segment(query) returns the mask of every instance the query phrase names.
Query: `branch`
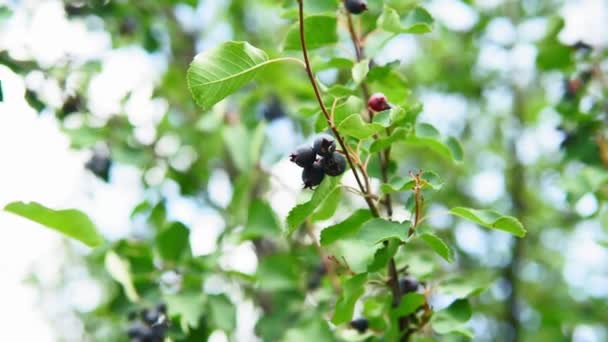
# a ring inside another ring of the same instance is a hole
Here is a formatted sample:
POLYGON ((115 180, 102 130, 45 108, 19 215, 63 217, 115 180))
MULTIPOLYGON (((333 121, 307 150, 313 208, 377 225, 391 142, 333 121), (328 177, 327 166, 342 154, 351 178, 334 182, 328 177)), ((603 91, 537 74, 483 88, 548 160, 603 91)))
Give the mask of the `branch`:
MULTIPOLYGON (((309 59, 305 40, 304 25, 304 19, 303 0, 298 0, 300 40, 307 74, 309 78, 315 94, 316 98, 329 126, 339 143, 343 151, 347 152, 346 144, 336 128, 324 103, 311 66, 309 59)), ((362 192, 367 193, 371 190, 370 189, 366 189, 361 181, 358 173, 356 169, 349 153, 345 153, 346 158, 358 184, 358 185, 362 192)), ((379 216, 378 211, 374 203, 370 198, 366 196, 365 199, 373 216, 377 217, 379 216)))

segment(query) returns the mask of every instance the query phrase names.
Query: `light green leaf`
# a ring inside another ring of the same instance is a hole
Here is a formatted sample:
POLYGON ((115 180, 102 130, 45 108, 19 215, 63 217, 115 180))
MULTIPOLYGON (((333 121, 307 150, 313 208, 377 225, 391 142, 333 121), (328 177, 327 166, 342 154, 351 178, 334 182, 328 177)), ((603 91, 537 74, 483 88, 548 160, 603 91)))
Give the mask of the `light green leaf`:
POLYGON ((361 273, 350 278, 344 282, 342 288, 343 290, 336 304, 334 314, 332 318, 332 323, 337 324, 345 323, 351 320, 353 315, 355 305, 360 296, 364 293, 364 286, 367 279, 367 273, 361 273))
POLYGON ((431 233, 426 232, 422 234, 421 233, 420 238, 425 242, 438 254, 448 262, 453 262, 453 252, 445 242, 436 235, 431 233))
POLYGON ((325 199, 312 215, 311 218, 314 221, 326 220, 331 218, 336 211, 340 203, 342 195, 342 191, 340 187, 336 187, 325 199))
POLYGON ((297 205, 290 211, 287 217, 287 224, 288 234, 292 233, 306 220, 323 201, 326 197, 330 195, 339 182, 340 177, 325 177, 325 178, 315 191, 309 201, 297 205))
POLYGON ((479 294, 486 290, 491 282, 489 278, 481 275, 470 275, 466 276, 455 276, 442 281, 438 287, 438 292, 444 294, 451 295, 457 298, 465 298, 479 294))
POLYGON ((155 240, 160 256, 167 261, 177 262, 184 256, 191 255, 189 240, 189 231, 186 226, 179 222, 174 222, 168 227, 160 231, 157 235, 155 240))
POLYGON ((375 218, 365 223, 353 238, 353 240, 358 240, 370 246, 373 246, 383 241, 393 238, 400 240, 405 240, 409 226, 406 221, 405 223, 394 222, 378 218, 375 218))
POLYGON ((193 60, 187 73, 188 87, 196 103, 204 109, 208 109, 252 80, 260 69, 270 64, 285 59, 274 59, 270 60, 265 52, 245 42, 230 41, 198 54, 193 60))
POLYGON ((356 63, 352 69, 352 76, 354 81, 357 85, 361 83, 365 78, 366 77, 368 72, 369 72, 369 60, 365 59, 364 59, 357 63, 356 63))
POLYGON ((458 161, 462 161, 464 157, 464 152, 462 146, 458 140, 454 137, 448 137, 447 141, 446 139, 446 144, 449 149, 454 160, 458 161))
POLYGON ((35 202, 23 202, 19 201, 10 203, 5 206, 4 210, 20 216, 40 224, 46 227, 57 231, 71 238, 78 240, 91 247, 95 247, 102 244, 104 240, 94 224, 87 215, 78 210, 72 209, 54 210, 35 202))
POLYGON ((397 34, 402 33, 409 33, 418 34, 430 32, 432 30, 433 18, 426 10, 421 7, 417 7, 407 13, 403 21, 401 19, 397 11, 385 5, 383 12, 377 21, 377 27, 384 31, 397 34))
MULTIPOLYGON (((416 182, 411 178, 406 178, 396 177, 389 182, 381 185, 380 190, 384 193, 392 193, 412 190, 416 182)), ((431 189, 437 191, 441 189, 443 185, 443 182, 440 178, 435 172, 431 171, 424 171, 422 177, 424 182, 421 189, 431 189)))
MULTIPOLYGON (((311 15, 304 18, 304 29, 306 45, 308 50, 316 49, 328 45, 336 43, 338 41, 337 28, 337 20, 335 15, 311 15)), ((296 22, 288 31, 284 44, 284 50, 301 50, 299 23, 296 22)))
POLYGON ((241 234, 241 239, 246 240, 253 239, 264 236, 270 236, 278 234, 280 231, 279 223, 273 210, 268 203, 260 199, 255 199, 251 204, 248 213, 247 223, 244 230, 241 234))
POLYGON ((198 327, 200 319, 204 311, 204 300, 201 294, 197 292, 198 293, 185 293, 166 295, 163 297, 168 307, 168 311, 172 314, 170 315, 179 317, 182 330, 188 332, 190 328, 194 328, 198 327))
POLYGON ((369 210, 365 209, 359 209, 346 219, 340 223, 327 227, 321 231, 320 240, 321 245, 326 246, 331 244, 338 240, 343 239, 356 233, 364 222, 368 221, 372 216, 369 210))
POLYGON ((476 223, 486 228, 502 230, 510 233, 518 237, 523 237, 526 235, 526 231, 522 224, 515 217, 509 216, 505 216, 497 212, 490 210, 478 210, 462 207, 457 207, 450 210, 451 214, 461 217, 476 223))
POLYGON ((104 264, 107 271, 114 280, 118 282, 122 286, 125 293, 128 299, 133 302, 137 302, 139 298, 132 279, 129 263, 121 258, 113 251, 106 252, 105 260, 104 264))
POLYGON ((269 256, 264 257, 261 261, 256 272, 257 285, 262 289, 268 291, 274 291, 291 290, 297 286, 298 279, 297 268, 297 262, 291 255, 285 254, 274 254, 269 256))
POLYGON ((224 295, 209 295, 208 298, 208 303, 210 318, 210 322, 216 327, 226 332, 231 332, 235 329, 236 325, 236 309, 233 303, 224 295))
POLYGON ((457 300, 448 307, 435 313, 431 320, 431 324, 434 331, 439 334, 458 333, 470 338, 474 337, 472 330, 464 324, 471 318, 472 313, 468 300, 462 299, 457 300))
POLYGON ((383 246, 376 250, 373 256, 372 262, 367 265, 367 272, 371 273, 380 271, 381 269, 385 269, 390 260, 390 259, 394 257, 400 245, 401 241, 394 239, 389 239, 387 244, 381 245, 383 246))
POLYGON ((398 307, 394 308, 392 314, 398 317, 403 317, 411 314, 415 312, 418 308, 424 304, 426 300, 424 295, 420 293, 412 292, 414 293, 409 293, 403 296, 400 303, 398 307))
POLYGON ((351 114, 346 118, 339 124, 338 129, 341 133, 347 136, 351 136, 361 140, 368 138, 377 133, 383 129, 382 125, 374 123, 367 123, 363 121, 362 117, 358 114, 351 114))

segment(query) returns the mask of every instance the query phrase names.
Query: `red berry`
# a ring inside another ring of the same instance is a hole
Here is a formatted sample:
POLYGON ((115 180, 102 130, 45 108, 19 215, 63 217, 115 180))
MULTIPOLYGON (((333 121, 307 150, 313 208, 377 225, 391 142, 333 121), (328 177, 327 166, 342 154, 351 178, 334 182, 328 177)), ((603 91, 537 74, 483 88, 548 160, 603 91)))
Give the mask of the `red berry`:
POLYGON ((375 93, 369 98, 368 103, 368 108, 373 111, 378 112, 390 109, 391 107, 388 103, 387 99, 385 95, 381 93, 375 93))

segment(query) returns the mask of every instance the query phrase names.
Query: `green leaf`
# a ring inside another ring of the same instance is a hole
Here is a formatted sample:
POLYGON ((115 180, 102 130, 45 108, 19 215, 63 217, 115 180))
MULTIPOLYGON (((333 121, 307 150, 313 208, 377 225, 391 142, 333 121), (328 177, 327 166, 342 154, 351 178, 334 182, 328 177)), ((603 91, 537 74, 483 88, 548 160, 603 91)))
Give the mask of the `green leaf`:
POLYGON ((230 41, 198 54, 191 63, 187 73, 188 87, 196 103, 204 109, 208 109, 252 80, 260 69, 272 63, 280 61, 283 59, 274 59, 270 60, 265 52, 245 42, 230 41))
POLYGON ((464 152, 462 146, 458 140, 454 137, 448 137, 447 141, 446 139, 446 144, 449 149, 454 160, 458 161, 462 161, 464 157, 464 152))
POLYGON ((438 292, 444 294, 450 295, 459 298, 465 298, 477 295, 485 291, 491 282, 489 278, 479 275, 470 275, 466 276, 455 276, 442 281, 438 287, 438 292))
MULTIPOLYGON (((406 178, 396 177, 389 182, 391 183, 385 183, 380 186, 380 190, 384 193, 392 193, 412 190, 416 182, 411 178, 406 178)), ((422 185, 423 190, 427 189, 431 189, 437 191, 441 189, 443 185, 443 182, 440 178, 435 172, 431 171, 424 171, 422 177, 424 181, 422 185)))
POLYGON ((377 133, 383 129, 382 125, 374 123, 368 123, 364 122, 360 114, 351 114, 346 118, 339 124, 338 129, 343 135, 354 137, 361 140, 368 138, 377 133))
POLYGON ((389 263, 390 259, 394 257, 400 245, 400 241, 396 239, 389 239, 387 244, 383 245, 381 248, 377 249, 373 257, 372 261, 367 267, 367 272, 371 273, 373 272, 377 272, 385 268, 388 263, 389 263))
POLYGON ((368 72, 369 72, 369 60, 365 59, 364 59, 357 63, 356 63, 352 69, 352 76, 354 81, 357 85, 361 83, 365 78, 366 77, 368 72))
POLYGON ((244 230, 241 234, 241 239, 248 240, 264 236, 272 236, 278 234, 280 231, 279 223, 271 206, 266 201, 259 199, 255 199, 251 204, 248 213, 247 223, 244 230))
MULTIPOLYGON (((336 341, 334 334, 329 327, 327 321, 318 315, 315 315, 308 319, 298 322, 297 326, 288 329, 280 340, 283 342, 305 342, 316 341, 331 342, 336 341)), ((272 341, 276 341, 278 339, 269 339, 272 341)))
POLYGON ((121 258, 113 251, 110 251, 106 253, 104 264, 107 271, 114 280, 118 282, 122 286, 125 293, 128 299, 133 302, 137 302, 139 298, 132 279, 129 263, 121 258))
POLYGON ((4 210, 38 223, 63 234, 71 238, 78 240, 91 247, 95 247, 102 244, 104 240, 94 224, 87 215, 80 211, 74 209, 54 210, 35 202, 23 202, 20 201, 7 204, 4 208, 4 210))
POLYGON ((394 143, 400 141, 404 141, 407 136, 407 130, 401 127, 398 127, 393 131, 389 137, 381 137, 373 142, 370 147, 370 153, 376 153, 385 149, 392 145, 394 143))
POLYGON ((343 221, 334 225, 327 227, 321 231, 320 240, 321 245, 326 246, 331 244, 338 240, 343 239, 356 233, 364 222, 368 221, 372 216, 369 210, 365 209, 359 209, 346 219, 343 221))
POLYGON ((287 217, 287 221, 288 235, 294 232, 314 211, 326 197, 330 195, 337 185, 339 183, 340 177, 325 177, 325 178, 315 191, 309 201, 295 206, 289 213, 287 217))
POLYGON ((3 95, 2 86, 2 82, 0 79, 0 102, 3 102, 3 95))
POLYGON ((275 291, 290 290, 297 286, 298 279, 298 275, 296 272, 296 262, 293 257, 287 254, 273 254, 262 259, 258 267, 256 274, 257 283, 260 288, 267 291, 275 291))
POLYGON ((336 187, 325 199, 312 215, 311 218, 314 221, 326 220, 331 218, 334 214, 339 206, 342 195, 342 191, 340 187, 336 187))
POLYGON ((431 233, 426 232, 422 234, 421 233, 420 237, 423 241, 429 245, 432 249, 449 263, 453 262, 453 252, 445 242, 436 235, 431 233))
POLYGON ((468 301, 464 299, 459 299, 454 302, 448 307, 435 313, 431 320, 431 324, 434 331, 439 334, 458 333, 470 338, 474 337, 473 333, 470 328, 464 324, 471 318, 472 312, 468 301))
MULTIPOLYGON (((336 43, 338 41, 337 28, 337 19, 335 15, 311 15, 304 18, 304 30, 306 45, 308 50, 316 49, 328 45, 336 43)), ((299 23, 295 23, 289 30, 285 39, 284 46, 284 50, 301 50, 300 34, 299 29, 299 23)))
POLYGON ((417 7, 408 12, 402 23, 402 21, 397 11, 385 5, 383 12, 377 20, 377 27, 384 31, 397 34, 402 33, 411 33, 418 34, 430 32, 432 30, 433 18, 426 10, 420 7, 417 7))
POLYGON ((166 295, 163 297, 165 302, 167 303, 168 309, 172 316, 176 316, 179 317, 182 330, 188 332, 190 328, 194 328, 198 327, 200 319, 204 311, 204 301, 202 295, 198 292, 194 293, 185 293, 166 295))
POLYGON ((394 308, 392 314, 398 317, 403 317, 411 314, 415 312, 418 308, 424 304, 426 300, 424 295, 420 293, 409 293, 403 296, 400 303, 398 307, 394 308))
POLYGON ((364 286, 367 279, 367 273, 362 273, 352 277, 344 282, 342 288, 343 290, 336 304, 334 314, 332 318, 332 323, 336 324, 340 324, 348 322, 352 319, 355 305, 360 296, 364 293, 364 286))
POLYGON ((457 207, 450 210, 451 214, 461 217, 476 223, 486 228, 502 230, 510 233, 518 237, 523 237, 526 235, 526 231, 522 224, 515 217, 509 216, 505 216, 497 212, 490 210, 478 210, 462 207, 457 207))
POLYGON ((236 309, 233 303, 224 295, 209 295, 208 298, 208 305, 211 323, 216 327, 227 332, 231 332, 235 329, 236 325, 236 309))
POLYGON ((189 242, 189 231, 186 226, 179 222, 174 222, 167 228, 159 232, 156 237, 156 243, 160 256, 167 261, 177 262, 183 257, 191 254, 189 242))
POLYGON ((394 222, 378 218, 375 218, 365 223, 353 238, 355 240, 360 241, 370 246, 373 246, 379 243, 392 238, 400 240, 405 240, 409 226, 405 223, 394 222))

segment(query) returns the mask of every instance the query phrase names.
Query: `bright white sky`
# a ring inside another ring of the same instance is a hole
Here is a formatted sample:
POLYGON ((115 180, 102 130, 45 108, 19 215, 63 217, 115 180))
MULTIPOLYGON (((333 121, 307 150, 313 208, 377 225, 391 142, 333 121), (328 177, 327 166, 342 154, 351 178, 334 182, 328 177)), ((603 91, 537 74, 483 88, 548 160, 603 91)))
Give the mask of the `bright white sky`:
MULTIPOLYGON (((114 167, 111 185, 104 184, 85 171, 83 167, 89 153, 70 151, 68 139, 60 133, 52 115, 35 113, 24 100, 24 80, 1 65, 0 72, 5 99, 0 105, 0 207, 14 200, 34 200, 52 207, 74 207, 83 209, 92 216, 109 238, 116 238, 126 234, 125 227, 129 227, 129 211, 142 195, 138 171, 128 167, 114 167)), ((124 94, 133 89, 135 93, 126 109, 130 119, 139 128, 143 140, 154 135, 153 127, 166 107, 165 103, 152 100, 151 85, 164 65, 163 57, 147 55, 139 49, 131 48, 110 51, 110 38, 103 31, 89 31, 83 22, 67 22, 58 1, 24 0, 8 2, 18 4, 14 17, 5 25, 0 24, 0 50, 8 49, 15 57, 34 57, 43 64, 52 65, 59 63, 68 54, 79 60, 104 56, 104 70, 92 83, 90 93, 94 114, 102 120, 115 110, 124 94), (30 19, 25 14, 25 9, 34 11, 30 19)), ((51 284, 62 262, 61 237, 34 224, 0 211, 0 302, 4 304, 0 314, 3 339, 7 341, 55 341, 54 334, 43 316, 34 290, 22 283, 22 279, 37 265, 36 271, 51 284)), ((598 284, 607 280, 600 261, 608 259, 607 253, 593 242, 599 228, 592 225, 574 234, 574 239, 565 247, 569 258, 564 273, 576 287, 584 287, 589 284, 576 283, 576 279, 590 279, 598 284)), ((608 11, 603 0, 568 1, 564 12, 569 20, 562 39, 571 42, 581 39, 597 44, 608 45, 608 11)), ((210 252, 215 246, 197 242, 208 241, 222 229, 222 220, 212 211, 200 208, 176 197, 170 205, 172 214, 192 226, 193 248, 200 253, 210 252), (210 224, 202 228, 200 221, 210 224)), ((423 98, 426 108, 425 117, 444 131, 456 126, 443 124, 459 122, 467 111, 466 103, 455 97, 427 94, 423 98), (452 113, 449 118, 438 116, 447 112, 452 113)), ((435 16, 453 30, 465 30, 477 20, 476 14, 461 2, 453 0, 434 0, 429 7, 435 16)), ((500 172, 488 168, 473 179, 474 194, 480 201, 490 202, 505 189, 500 172)), ((544 146, 545 140, 538 137, 538 132, 555 144, 559 142, 546 127, 540 127, 537 132, 525 133, 528 155, 521 158, 532 160, 551 146, 544 146)), ((28 84, 44 89, 49 103, 61 104, 61 95, 57 85, 35 74, 28 78, 28 84)), ((85 309, 93 306, 98 298, 90 284, 83 284, 80 290, 74 289, 70 303, 85 309)), ((293 191, 299 184, 290 184, 293 189, 277 190, 271 196, 272 204, 279 213, 285 213, 295 201, 293 191)), ((494 238, 472 225, 459 226, 459 236, 467 238, 457 242, 466 250, 472 248, 470 242, 494 238)), ((233 255, 227 257, 228 264, 237 259, 254 261, 236 266, 250 273, 255 269, 255 257, 235 258, 240 253, 251 254, 248 246, 235 247, 233 255)), ((492 39, 499 41, 509 39, 513 30, 503 22, 497 22, 492 39)), ((397 58, 407 59, 413 51, 407 47, 391 49, 397 58)), ((224 176, 220 173, 214 177, 218 193, 226 193, 224 176)), ((276 175, 282 175, 289 163, 275 165, 276 175)), ((589 327, 582 327, 578 334, 583 338, 590 336, 589 327)), ((528 54, 524 48, 520 53, 524 69, 528 54)), ((501 0, 483 0, 488 7, 501 0)), ((188 13, 181 7, 183 17, 201 12, 188 13)), ((291 177, 282 181, 293 183, 291 177)), ((501 56, 499 51, 490 56, 501 56)))

